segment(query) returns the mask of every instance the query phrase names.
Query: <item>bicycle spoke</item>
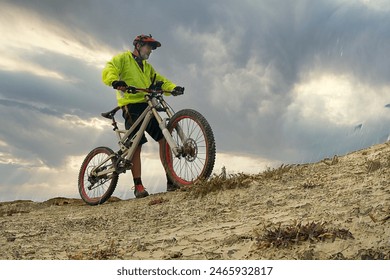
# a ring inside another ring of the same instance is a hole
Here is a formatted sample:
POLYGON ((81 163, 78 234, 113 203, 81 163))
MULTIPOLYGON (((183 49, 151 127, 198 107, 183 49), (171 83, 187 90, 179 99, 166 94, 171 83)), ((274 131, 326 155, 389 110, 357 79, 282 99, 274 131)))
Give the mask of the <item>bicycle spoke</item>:
MULTIPOLYGON (((187 118, 178 123, 178 124, 182 129, 188 139, 191 139, 196 143, 197 153, 192 161, 187 160, 186 157, 180 158, 182 159, 175 158, 171 152, 171 156, 173 159, 173 168, 177 174, 183 179, 187 181, 192 181, 198 177, 201 173, 203 169, 205 160, 204 156, 205 154, 204 149, 206 149, 206 141, 202 131, 197 123, 191 119, 187 118)), ((176 142, 180 145, 181 140, 176 130, 173 133, 173 137, 176 142)))
POLYGON ((102 203, 110 197, 116 186, 118 178, 118 174, 110 173, 102 175, 97 175, 105 171, 111 169, 113 165, 113 158, 109 159, 110 155, 114 153, 111 149, 104 147, 99 147, 91 151, 84 161, 80 170, 79 179, 79 191, 81 196, 85 202, 91 205, 94 205, 102 203))

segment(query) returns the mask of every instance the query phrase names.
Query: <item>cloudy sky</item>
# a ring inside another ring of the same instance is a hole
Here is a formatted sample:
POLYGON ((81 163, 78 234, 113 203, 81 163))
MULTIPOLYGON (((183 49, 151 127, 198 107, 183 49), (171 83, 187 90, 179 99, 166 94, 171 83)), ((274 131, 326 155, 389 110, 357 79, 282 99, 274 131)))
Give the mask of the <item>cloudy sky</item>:
MULTIPOLYGON (((192 108, 201 112, 209 121, 215 133, 218 151, 215 172, 219 173, 223 165, 231 172, 241 171, 255 173, 282 163, 299 163, 316 161, 387 141, 390 131, 390 26, 390 0, 199 0, 195 1, 121 0, 0 0, 1 15, 0 24, 0 201, 23 199, 41 201, 55 196, 78 197, 77 174, 83 158, 94 147, 104 145, 115 147, 115 138, 109 123, 98 115, 115 106, 114 91, 101 82, 101 70, 111 57, 130 48, 132 39, 140 33, 151 34, 163 44, 148 59, 156 70, 187 90, 184 96, 169 97, 168 101, 175 109, 192 108)), ((152 193, 164 190, 164 177, 157 153, 157 144, 151 141, 143 148, 143 176, 145 185, 152 193)), ((127 174, 120 179, 115 195, 124 198, 132 197, 132 177, 127 174)))

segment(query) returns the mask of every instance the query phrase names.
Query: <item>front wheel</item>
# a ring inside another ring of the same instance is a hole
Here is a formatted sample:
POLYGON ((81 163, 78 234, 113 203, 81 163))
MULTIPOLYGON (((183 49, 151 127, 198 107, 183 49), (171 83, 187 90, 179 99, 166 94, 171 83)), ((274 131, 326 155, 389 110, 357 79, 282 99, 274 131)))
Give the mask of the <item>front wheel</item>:
POLYGON ((114 152, 109 147, 99 147, 92 150, 85 158, 80 169, 78 180, 78 187, 81 198, 89 205, 96 205, 104 203, 111 196, 115 189, 118 181, 118 175, 116 172, 106 173, 98 177, 97 173, 102 173, 106 170, 113 169, 115 162, 114 152))
POLYGON ((176 157, 166 141, 163 146, 163 161, 166 172, 169 178, 177 187, 188 186, 201 179, 208 178, 212 173, 215 161, 216 147, 213 132, 207 120, 197 111, 189 109, 185 109, 176 113, 170 120, 167 127, 173 139, 182 150, 180 157, 176 157))

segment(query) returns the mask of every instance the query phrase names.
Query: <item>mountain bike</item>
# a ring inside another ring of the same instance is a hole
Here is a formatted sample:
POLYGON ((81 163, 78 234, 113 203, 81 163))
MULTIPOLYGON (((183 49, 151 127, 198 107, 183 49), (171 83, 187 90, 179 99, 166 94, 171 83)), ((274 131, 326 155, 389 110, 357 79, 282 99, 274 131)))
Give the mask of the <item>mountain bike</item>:
POLYGON ((130 87, 126 88, 128 93, 145 92, 145 100, 148 105, 141 115, 128 130, 119 128, 115 118, 115 113, 122 108, 117 107, 100 115, 112 121, 113 130, 117 136, 119 149, 115 153, 110 147, 96 147, 86 157, 81 166, 78 178, 78 187, 81 198, 89 205, 95 205, 102 204, 110 198, 116 188, 120 174, 132 169, 132 158, 146 128, 152 117, 156 118, 164 137, 164 142, 162 152, 162 162, 167 175, 176 187, 189 186, 200 180, 208 178, 212 173, 215 161, 216 149, 214 136, 208 121, 198 112, 191 109, 184 109, 175 113, 164 99, 164 94, 173 92, 161 90, 161 85, 147 89, 130 87))

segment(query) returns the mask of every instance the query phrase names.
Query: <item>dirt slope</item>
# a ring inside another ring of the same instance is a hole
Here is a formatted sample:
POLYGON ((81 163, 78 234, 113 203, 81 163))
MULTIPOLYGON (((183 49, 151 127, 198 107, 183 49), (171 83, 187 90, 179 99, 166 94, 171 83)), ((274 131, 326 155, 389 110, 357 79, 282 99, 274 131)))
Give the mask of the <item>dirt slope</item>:
POLYGON ((191 190, 150 195, 146 199, 121 201, 117 199, 96 207, 87 206, 79 199, 56 198, 42 203, 19 201, 0 203, 0 259, 390 259, 390 142, 357 152, 312 164, 285 166, 256 175, 219 175, 209 182, 191 190))

